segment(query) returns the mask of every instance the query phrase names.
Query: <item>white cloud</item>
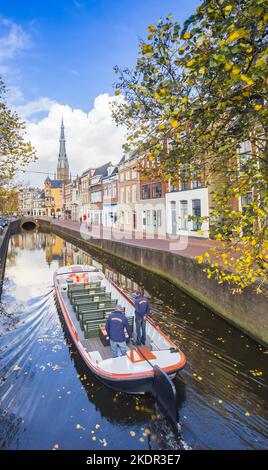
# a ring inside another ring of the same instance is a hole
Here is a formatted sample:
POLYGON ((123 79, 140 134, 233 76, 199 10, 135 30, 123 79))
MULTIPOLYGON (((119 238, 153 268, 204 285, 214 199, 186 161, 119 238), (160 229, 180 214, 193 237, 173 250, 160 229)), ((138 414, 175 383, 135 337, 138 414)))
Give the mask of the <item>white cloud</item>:
POLYGON ((2 32, 3 32, 0 37, 0 63, 8 59, 11 59, 19 52, 30 47, 31 43, 30 37, 26 31, 24 31, 22 27, 11 20, 6 18, 0 18, 0 24, 2 32))
MULTIPOLYGON (((17 106, 18 111, 26 117, 28 137, 37 150, 39 159, 28 167, 27 170, 38 171, 42 171, 54 173, 56 170, 59 147, 59 138, 61 118, 64 119, 67 154, 69 161, 70 169, 73 175, 79 174, 88 167, 97 167, 109 161, 116 163, 119 161, 122 155, 122 145, 124 142, 124 129, 117 127, 113 122, 111 116, 111 110, 110 106, 113 101, 119 99, 119 97, 111 97, 105 93, 96 97, 93 108, 87 113, 79 109, 73 109, 67 105, 62 105, 53 101, 48 98, 41 98, 36 101, 30 102, 19 107, 17 106), (47 115, 37 122, 33 122, 34 113, 47 111, 47 115)), ((42 175, 26 173, 25 180, 30 180, 31 184, 42 186, 44 180, 47 175, 42 175)))

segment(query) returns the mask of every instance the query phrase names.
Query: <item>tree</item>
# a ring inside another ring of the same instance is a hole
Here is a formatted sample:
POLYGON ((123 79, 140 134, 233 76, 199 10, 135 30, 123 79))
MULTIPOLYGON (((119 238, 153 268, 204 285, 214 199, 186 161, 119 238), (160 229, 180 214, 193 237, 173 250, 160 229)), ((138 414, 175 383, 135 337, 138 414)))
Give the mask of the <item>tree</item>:
POLYGON ((221 242, 221 246, 197 260, 204 263, 209 276, 213 275, 221 282, 226 281, 233 285, 237 284, 242 288, 256 281, 259 289, 262 283, 267 280, 268 250, 268 151, 267 87, 268 83, 267 68, 268 55, 267 32, 268 6, 266 0, 210 0, 202 3, 182 27, 170 16, 148 27, 148 40, 140 42, 139 56, 134 70, 114 68, 119 77, 115 93, 122 93, 124 99, 115 106, 113 114, 116 123, 126 125, 128 130, 127 149, 140 150, 152 163, 149 170, 143 167, 143 171, 170 181, 175 184, 182 178, 189 179, 200 178, 204 184, 213 188, 213 207, 210 214, 210 220, 215 238, 221 242), (162 144, 163 140, 169 142, 169 151, 162 144), (241 152, 243 147, 247 148, 246 153, 241 152))
POLYGON ((13 191, 12 188, 14 175, 18 169, 25 166, 36 159, 36 154, 30 143, 25 140, 25 124, 20 119, 16 112, 14 112, 8 108, 5 99, 6 88, 0 77, 0 199, 13 195, 13 191))

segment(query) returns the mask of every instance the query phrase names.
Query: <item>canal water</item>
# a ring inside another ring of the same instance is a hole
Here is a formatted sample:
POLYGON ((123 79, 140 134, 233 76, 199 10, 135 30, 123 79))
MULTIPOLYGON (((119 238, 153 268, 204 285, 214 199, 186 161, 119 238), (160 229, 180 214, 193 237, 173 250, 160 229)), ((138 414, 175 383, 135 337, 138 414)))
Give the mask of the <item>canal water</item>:
POLYGON ((267 394, 268 351, 162 279, 116 259, 95 253, 86 253, 55 235, 38 233, 24 233, 13 236, 10 241, 3 292, 0 319, 0 448, 5 449, 165 449, 268 449, 268 423, 267 394), (187 365, 175 382, 178 393, 178 403, 181 431, 181 437, 176 439, 151 396, 130 396, 110 390, 96 380, 85 367, 72 344, 55 303, 52 282, 54 269, 69 262, 93 264, 99 267, 129 294, 139 285, 143 285, 152 305, 152 315, 188 357, 187 365))

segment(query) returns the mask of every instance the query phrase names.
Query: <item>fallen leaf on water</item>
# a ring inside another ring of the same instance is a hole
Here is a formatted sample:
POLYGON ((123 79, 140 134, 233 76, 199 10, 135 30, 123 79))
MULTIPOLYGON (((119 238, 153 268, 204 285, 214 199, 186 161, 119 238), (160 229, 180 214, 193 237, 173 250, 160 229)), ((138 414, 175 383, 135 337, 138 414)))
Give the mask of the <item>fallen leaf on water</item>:
POLYGON ((222 400, 218 400, 218 403, 221 404, 224 402, 222 400))
POLYGON ((17 365, 15 365, 13 370, 16 371, 20 370, 22 368, 17 365))
POLYGON ((58 449, 59 447, 59 445, 58 444, 54 444, 53 449, 58 449))
POLYGON ((136 434, 136 432, 132 431, 130 431, 130 434, 133 438, 136 434))
POLYGON ((251 413, 247 412, 246 411, 245 416, 250 416, 250 414, 251 413))

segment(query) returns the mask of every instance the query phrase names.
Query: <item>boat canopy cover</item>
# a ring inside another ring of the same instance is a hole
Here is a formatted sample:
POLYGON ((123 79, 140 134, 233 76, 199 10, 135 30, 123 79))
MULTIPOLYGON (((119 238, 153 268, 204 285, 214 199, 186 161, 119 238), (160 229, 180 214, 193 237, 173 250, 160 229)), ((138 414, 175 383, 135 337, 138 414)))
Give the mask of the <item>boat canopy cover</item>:
POLYGON ((70 266, 64 266, 58 269, 56 273, 59 275, 69 274, 81 272, 97 272, 99 271, 98 268, 94 267, 95 266, 81 265, 72 265, 70 266))

